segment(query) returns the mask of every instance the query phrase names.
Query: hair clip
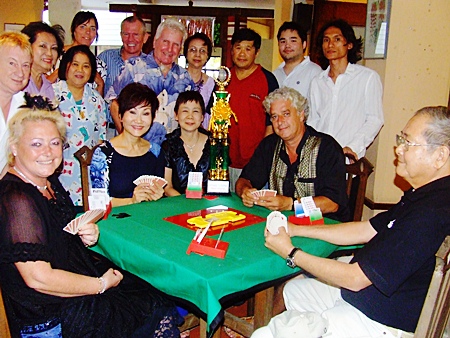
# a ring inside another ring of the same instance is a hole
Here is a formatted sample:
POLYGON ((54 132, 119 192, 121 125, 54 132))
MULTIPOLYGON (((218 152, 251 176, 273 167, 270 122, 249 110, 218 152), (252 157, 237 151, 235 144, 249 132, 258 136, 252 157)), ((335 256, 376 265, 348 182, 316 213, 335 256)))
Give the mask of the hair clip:
POLYGON ((54 106, 52 102, 46 97, 44 97, 40 95, 32 95, 26 92, 24 94, 25 101, 26 103, 19 108, 27 108, 46 109, 52 111, 57 109, 57 106, 54 106))

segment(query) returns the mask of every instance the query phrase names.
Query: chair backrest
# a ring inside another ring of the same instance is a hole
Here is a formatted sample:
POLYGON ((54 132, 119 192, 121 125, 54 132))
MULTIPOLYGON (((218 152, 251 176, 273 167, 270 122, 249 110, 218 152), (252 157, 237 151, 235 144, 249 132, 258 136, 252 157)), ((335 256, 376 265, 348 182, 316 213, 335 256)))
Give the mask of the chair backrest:
POLYGON ((449 259, 450 247, 450 236, 447 236, 436 254, 436 265, 424 304, 422 310, 414 336, 422 338, 441 338, 448 323, 450 311, 450 275, 449 271, 450 265, 449 259))
POLYGON ((1 289, 0 292, 0 337, 5 338, 10 338, 11 336, 9 327, 7 319, 6 314, 5 308, 2 296, 1 289))
POLYGON ((90 166, 93 154, 98 145, 91 149, 87 146, 84 146, 74 153, 74 155, 78 160, 80 162, 81 170, 82 195, 83 207, 84 211, 89 210, 88 195, 89 197, 89 166, 90 166))
POLYGON ((369 175, 373 172, 374 167, 364 156, 354 163, 346 165, 347 181, 347 185, 346 189, 349 202, 349 206, 353 221, 360 221, 362 217, 364 203, 367 184, 368 179, 369 175))

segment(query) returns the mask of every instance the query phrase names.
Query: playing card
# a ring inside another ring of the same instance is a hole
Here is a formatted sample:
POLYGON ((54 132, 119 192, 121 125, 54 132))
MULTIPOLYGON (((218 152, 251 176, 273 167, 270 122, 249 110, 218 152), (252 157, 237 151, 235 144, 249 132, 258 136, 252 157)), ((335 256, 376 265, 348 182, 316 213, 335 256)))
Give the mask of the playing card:
POLYGON ((266 227, 269 231, 271 234, 275 235, 279 234, 279 229, 280 227, 284 227, 286 231, 287 232, 288 232, 287 221, 287 217, 280 212, 278 211, 273 211, 268 215, 266 223, 266 227))
POLYGON ((167 184, 167 181, 163 178, 157 176, 153 176, 153 184, 157 184, 158 185, 162 188, 167 184))
POLYGON ((268 197, 275 197, 277 193, 277 191, 275 190, 266 189, 262 189, 261 191, 263 194, 263 196, 268 197))
POLYGON ((74 219, 66 225, 63 229, 63 230, 68 232, 74 235, 78 232, 79 228, 85 224, 90 223, 94 223, 101 219, 103 216, 105 212, 105 210, 101 209, 94 209, 96 210, 91 210, 87 211, 83 214, 74 219))
POLYGON ((134 180, 133 182, 136 186, 137 185, 144 183, 150 183, 151 179, 151 176, 149 175, 141 175, 141 176, 134 180))
POLYGON ((132 182, 136 185, 137 185, 145 183, 151 185, 156 184, 160 186, 162 189, 167 183, 167 181, 163 178, 157 176, 151 175, 142 175, 132 182))

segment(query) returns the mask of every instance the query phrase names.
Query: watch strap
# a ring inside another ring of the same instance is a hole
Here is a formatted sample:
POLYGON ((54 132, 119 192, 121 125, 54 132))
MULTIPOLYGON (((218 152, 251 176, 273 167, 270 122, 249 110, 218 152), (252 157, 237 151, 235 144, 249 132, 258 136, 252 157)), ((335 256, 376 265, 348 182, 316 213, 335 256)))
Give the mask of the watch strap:
POLYGON ((301 250, 300 248, 296 247, 295 246, 289 254, 288 257, 292 259, 297 251, 301 250))

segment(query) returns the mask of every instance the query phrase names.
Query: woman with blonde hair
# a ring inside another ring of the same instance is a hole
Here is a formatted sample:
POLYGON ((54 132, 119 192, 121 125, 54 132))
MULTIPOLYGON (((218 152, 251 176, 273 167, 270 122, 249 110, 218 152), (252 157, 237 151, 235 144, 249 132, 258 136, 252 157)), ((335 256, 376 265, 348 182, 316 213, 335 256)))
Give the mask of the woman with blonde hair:
POLYGON ((58 111, 50 110, 45 100, 34 100, 28 102, 34 106, 20 110, 10 121, 9 158, 11 167, 0 183, 0 263, 0 282, 12 335, 26 337, 90 337, 178 337, 179 316, 175 307, 161 296, 153 291, 150 285, 124 271, 120 271, 105 259, 94 261, 85 246, 95 245, 99 237, 99 227, 93 223, 81 225, 75 235, 62 230, 76 215, 71 200, 54 173, 61 163, 65 131, 65 121, 58 111))

